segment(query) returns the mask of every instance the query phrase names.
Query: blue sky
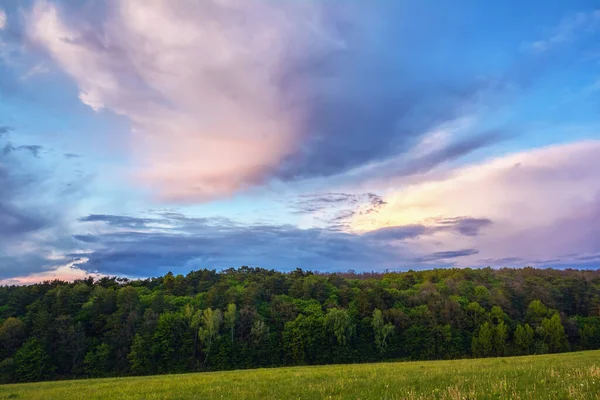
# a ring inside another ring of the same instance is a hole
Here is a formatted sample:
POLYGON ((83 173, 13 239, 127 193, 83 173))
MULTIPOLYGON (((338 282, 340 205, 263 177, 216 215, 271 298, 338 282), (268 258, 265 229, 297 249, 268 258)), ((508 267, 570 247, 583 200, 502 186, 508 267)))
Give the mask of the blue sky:
POLYGON ((0 280, 4 283, 27 283, 55 277, 70 279, 91 274, 114 274, 138 277, 187 272, 194 268, 223 268, 247 265, 288 270, 298 267, 323 271, 532 265, 557 267, 596 268, 600 255, 600 181, 595 179, 600 167, 600 9, 594 1, 549 2, 403 1, 250 0, 242 1, 91 0, 87 1, 31 0, 0 4, 0 280))

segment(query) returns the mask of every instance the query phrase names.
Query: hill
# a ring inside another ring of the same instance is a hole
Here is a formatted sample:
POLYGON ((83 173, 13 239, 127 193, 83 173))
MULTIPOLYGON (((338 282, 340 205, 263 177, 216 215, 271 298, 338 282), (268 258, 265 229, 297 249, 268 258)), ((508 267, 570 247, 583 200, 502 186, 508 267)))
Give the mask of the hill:
POLYGON ((375 362, 389 360, 423 360, 524 355, 600 349, 600 271, 520 269, 442 269, 396 273, 322 274, 299 270, 286 273, 255 268, 242 267, 223 271, 205 270, 193 271, 185 276, 168 274, 162 277, 139 280, 107 278, 67 282, 56 281, 27 286, 0 287, 0 383, 42 380, 160 374, 287 366, 375 362))
POLYGON ((128 398, 151 399, 296 399, 300 400, 329 399, 507 399, 597 399, 600 392, 600 350, 565 354, 468 360, 387 363, 298 367, 139 377, 101 379, 4 385, 0 387, 0 399, 119 399, 128 398))

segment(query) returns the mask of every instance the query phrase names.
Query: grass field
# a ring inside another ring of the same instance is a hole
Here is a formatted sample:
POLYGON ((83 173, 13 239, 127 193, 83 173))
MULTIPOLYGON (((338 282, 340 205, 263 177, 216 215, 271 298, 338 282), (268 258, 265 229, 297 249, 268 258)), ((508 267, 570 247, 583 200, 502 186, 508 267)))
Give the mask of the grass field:
POLYGON ((7 385, 0 386, 0 399, 121 399, 126 398, 149 399, 406 399, 600 399, 600 350, 553 355, 469 360, 386 363, 282 368, 142 377, 99 379, 7 385))

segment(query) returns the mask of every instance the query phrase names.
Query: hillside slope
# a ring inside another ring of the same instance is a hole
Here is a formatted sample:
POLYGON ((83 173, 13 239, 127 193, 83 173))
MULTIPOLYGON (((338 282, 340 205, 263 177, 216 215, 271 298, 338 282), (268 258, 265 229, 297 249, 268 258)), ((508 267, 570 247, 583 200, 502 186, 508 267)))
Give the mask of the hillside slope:
POLYGON ((297 367, 187 374, 18 384, 0 386, 0 399, 120 399, 127 398, 150 399, 379 399, 600 399, 600 350, 562 354, 467 360, 412 362, 297 367))

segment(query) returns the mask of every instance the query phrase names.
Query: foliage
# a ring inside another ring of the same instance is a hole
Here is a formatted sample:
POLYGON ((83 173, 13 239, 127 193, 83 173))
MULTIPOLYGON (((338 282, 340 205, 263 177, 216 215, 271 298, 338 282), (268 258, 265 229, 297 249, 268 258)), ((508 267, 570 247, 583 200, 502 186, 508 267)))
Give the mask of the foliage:
POLYGON ((517 350, 519 354, 531 354, 533 350, 535 335, 533 330, 530 325, 526 323, 525 325, 518 324, 518 325, 515 331, 515 345, 517 350))
POLYGON ((41 344, 37 339, 34 338, 27 341, 16 353, 14 357, 16 379, 20 381, 35 381, 47 378, 52 369, 49 356, 44 349, 41 344))
POLYGON ((0 382, 81 377, 103 377, 193 371, 337 363, 356 363, 389 359, 424 360, 537 354, 600 348, 600 271, 517 269, 441 269, 405 272, 320 274, 299 269, 286 273, 256 268, 242 267, 223 271, 205 270, 193 271, 185 276, 169 273, 163 277, 135 280, 105 277, 97 280, 90 278, 73 282, 50 281, 28 286, 3 286, 0 291, 0 382))
POLYGON ((375 343, 376 347, 379 349, 380 353, 384 352, 388 344, 387 342, 388 338, 394 331, 394 326, 390 323, 385 324, 382 312, 378 309, 375 309, 373 313, 372 322, 372 326, 374 331, 375 343))

